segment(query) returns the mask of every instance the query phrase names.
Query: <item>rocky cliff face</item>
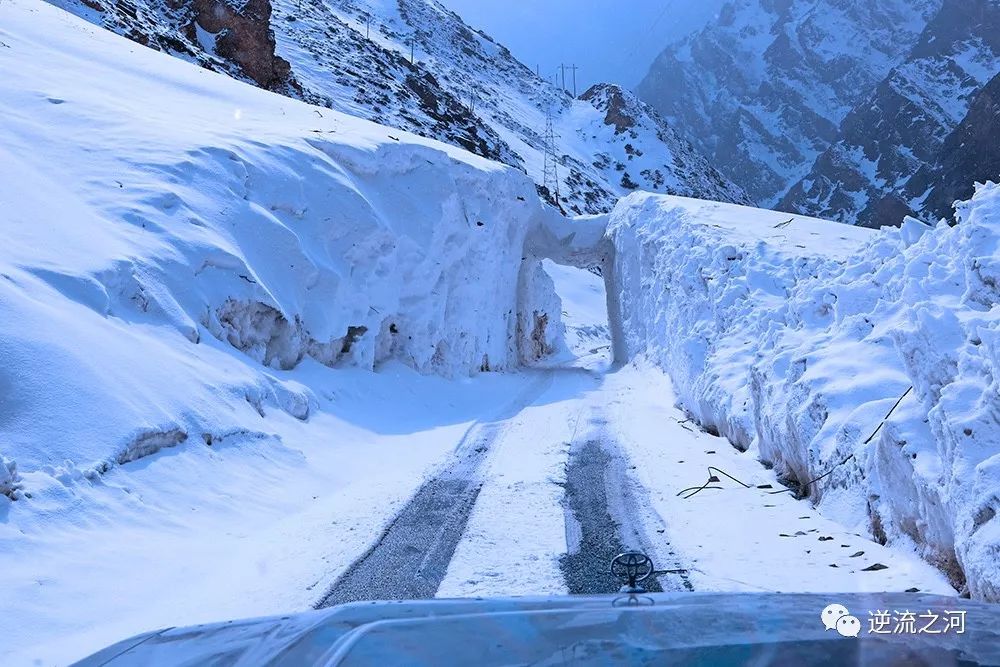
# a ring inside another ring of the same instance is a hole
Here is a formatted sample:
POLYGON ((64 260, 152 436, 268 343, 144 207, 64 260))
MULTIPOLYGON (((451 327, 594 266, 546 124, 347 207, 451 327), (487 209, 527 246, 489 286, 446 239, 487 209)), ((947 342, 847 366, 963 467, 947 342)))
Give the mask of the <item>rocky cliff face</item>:
MULTIPOLYGON (((994 0, 946 0, 939 11, 927 25, 905 61, 893 69, 885 79, 842 120, 837 140, 818 157, 809 174, 791 188, 778 206, 785 210, 872 227, 899 224, 906 213, 922 213, 926 187, 907 185, 914 175, 937 164, 949 136, 965 118, 974 95, 1000 70, 1000 4, 994 0)), ((972 181, 977 163, 951 156, 950 163, 954 169, 961 162, 969 171, 965 177, 952 171, 950 176, 969 180, 962 192, 966 198, 972 195, 972 181)), ((966 132, 975 135, 978 131, 967 125, 966 132)), ((925 172, 917 183, 929 177, 925 172)))
POLYGON ((258 85, 341 111, 440 140, 524 170, 540 187, 544 185, 545 127, 550 116, 556 141, 549 149, 558 163, 560 207, 579 214, 608 212, 621 195, 639 187, 653 191, 743 203, 750 201, 740 187, 711 167, 697 151, 630 94, 618 91, 615 100, 627 99, 637 125, 622 132, 605 122, 604 98, 576 99, 527 68, 485 33, 473 29, 435 0, 266 0, 135 0, 127 6, 113 0, 50 0, 76 13, 138 41, 215 69, 224 70, 258 85))
POLYGON ((974 98, 965 117, 947 138, 933 163, 922 167, 907 183, 904 199, 912 205, 913 213, 929 220, 952 217, 954 201, 971 199, 975 191, 974 183, 991 181, 1000 182, 1000 74, 997 74, 974 98))
POLYGON ((223 58, 236 64, 242 72, 261 87, 269 89, 277 89, 288 80, 290 69, 289 63, 275 54, 275 38, 270 26, 272 8, 269 0, 247 0, 239 4, 233 0, 193 0, 192 6, 194 22, 187 24, 188 35, 203 41, 199 31, 207 32, 214 41, 214 51, 223 58))
POLYGON ((815 160, 838 138, 841 121, 914 49, 925 26, 941 6, 941 0, 733 0, 721 10, 718 21, 661 53, 636 91, 729 178, 742 186, 759 205, 769 206, 778 202, 788 188, 808 172, 815 160))
POLYGON ((323 1, 275 0, 275 10, 272 21, 276 31, 279 51, 292 62, 296 77, 313 97, 314 102, 382 124, 403 129, 459 146, 479 155, 523 169, 522 160, 495 129, 475 114, 469 101, 441 83, 439 70, 425 66, 415 56, 411 63, 409 46, 403 43, 411 33, 390 19, 401 20, 394 11, 384 17, 355 2, 338 3, 323 1))

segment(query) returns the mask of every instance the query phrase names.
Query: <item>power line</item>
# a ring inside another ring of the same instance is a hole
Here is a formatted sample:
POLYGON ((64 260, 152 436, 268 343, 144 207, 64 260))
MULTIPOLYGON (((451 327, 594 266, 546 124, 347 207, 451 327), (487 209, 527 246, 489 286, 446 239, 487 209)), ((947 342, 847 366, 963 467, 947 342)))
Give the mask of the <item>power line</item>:
MULTIPOLYGON (((722 470, 713 466, 708 466, 709 477, 706 482, 699 486, 689 487, 682 490, 675 495, 688 499, 704 490, 721 490, 722 487, 709 485, 720 482, 720 478, 714 474, 718 472, 735 481, 745 488, 752 487, 722 470)), ((776 491, 770 491, 767 495, 774 495, 788 492, 796 494, 827 477, 840 467, 856 457, 857 451, 853 451, 842 460, 829 467, 826 472, 802 484, 798 484, 795 488, 789 487, 776 491)), ((862 446, 868 445, 872 441, 905 398, 914 390, 912 384, 896 401, 869 436, 863 441, 862 446)), ((768 488, 759 486, 757 488, 768 488)))
POLYGON ((566 85, 565 74, 568 69, 572 72, 573 96, 577 98, 576 77, 576 71, 579 67, 574 64, 572 65, 560 64, 559 66, 562 76, 562 87, 563 91, 566 91, 566 85))
POLYGON ((676 2, 668 0, 664 4, 661 11, 653 21, 643 35, 636 39, 632 40, 633 46, 631 50, 627 53, 621 61, 622 67, 633 58, 641 45, 649 36, 669 10, 673 8, 676 2))

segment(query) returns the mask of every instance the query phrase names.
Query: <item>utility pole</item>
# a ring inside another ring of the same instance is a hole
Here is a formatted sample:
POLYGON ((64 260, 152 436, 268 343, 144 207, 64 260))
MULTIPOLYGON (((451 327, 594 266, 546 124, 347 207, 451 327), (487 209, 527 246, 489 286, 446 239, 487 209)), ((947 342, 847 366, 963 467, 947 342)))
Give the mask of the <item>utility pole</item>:
POLYGON ((574 63, 572 66, 566 68, 572 71, 573 95, 575 99, 577 96, 576 75, 576 71, 578 68, 574 63))
POLYGON ((558 161, 556 146, 556 135, 553 128, 552 115, 551 111, 547 111, 544 138, 543 184, 550 196, 554 198, 555 205, 561 209, 559 190, 558 161))
POLYGON ((567 68, 564 64, 560 64, 559 69, 560 67, 562 79, 562 90, 565 91, 566 89, 565 75, 565 71, 567 68))
POLYGON ((413 64, 415 60, 414 55, 415 44, 417 33, 415 32, 410 35, 408 39, 411 50, 410 63, 413 64))

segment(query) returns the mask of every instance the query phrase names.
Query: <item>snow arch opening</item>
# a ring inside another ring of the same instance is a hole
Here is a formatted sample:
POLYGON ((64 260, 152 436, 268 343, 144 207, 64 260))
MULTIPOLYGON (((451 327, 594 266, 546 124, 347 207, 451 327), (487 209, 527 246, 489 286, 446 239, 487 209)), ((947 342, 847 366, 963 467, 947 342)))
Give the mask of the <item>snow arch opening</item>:
POLYGON ((567 294, 567 284, 575 283, 583 291, 567 295, 572 302, 577 319, 570 324, 569 338, 583 344, 590 335, 609 337, 611 361, 616 364, 623 362, 620 292, 615 281, 614 248, 605 233, 609 216, 592 216, 569 220, 552 211, 533 227, 526 239, 519 273, 517 335, 519 357, 522 364, 533 365, 544 359, 566 360, 577 356, 565 347, 567 327, 562 318, 563 312, 561 294, 567 294), (603 291, 605 314, 601 316, 593 302, 593 293, 588 292, 603 291), (578 282, 569 278, 564 267, 590 272, 578 282), (586 329, 594 325, 607 327, 605 332, 586 329), (607 325, 598 325, 602 319, 607 325))

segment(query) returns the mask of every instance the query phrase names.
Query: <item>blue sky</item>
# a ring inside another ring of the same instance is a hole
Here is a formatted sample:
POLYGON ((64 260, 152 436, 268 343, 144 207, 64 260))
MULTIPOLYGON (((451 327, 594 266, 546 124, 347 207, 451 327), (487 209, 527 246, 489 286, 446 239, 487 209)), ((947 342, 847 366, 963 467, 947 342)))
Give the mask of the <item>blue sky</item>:
MULTIPOLYGON (((641 80, 653 60, 667 44, 712 19, 724 0, 439 0, 459 14, 473 27, 482 29, 508 48, 529 67, 540 66, 542 73, 550 77, 556 74, 560 63, 576 64, 578 93, 598 81, 609 81, 632 87, 641 80)), ((567 71, 567 83, 569 87, 570 75, 567 71)))

